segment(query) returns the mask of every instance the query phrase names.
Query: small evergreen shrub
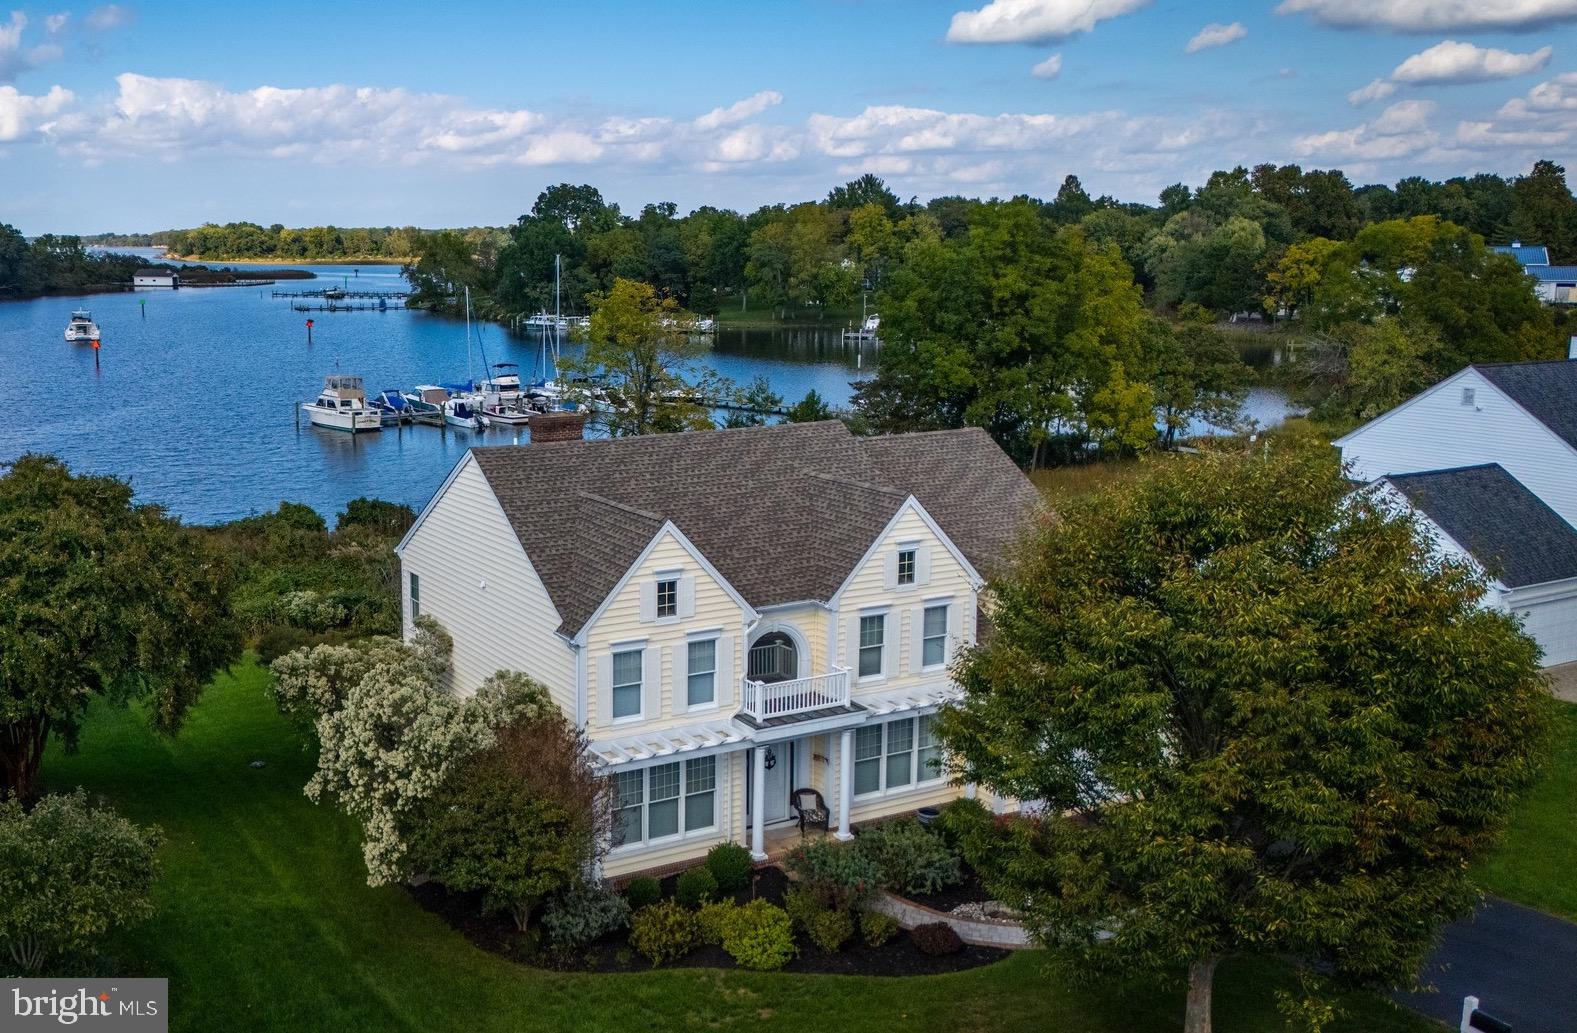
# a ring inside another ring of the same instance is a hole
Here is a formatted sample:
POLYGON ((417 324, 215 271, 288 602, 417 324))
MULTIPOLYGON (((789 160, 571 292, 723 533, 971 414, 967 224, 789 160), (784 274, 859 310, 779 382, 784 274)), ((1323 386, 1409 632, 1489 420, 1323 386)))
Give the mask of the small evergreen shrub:
POLYGON ((878 870, 882 886, 900 893, 915 894, 936 893, 945 886, 960 883, 962 876, 959 857, 935 834, 911 818, 885 823, 862 829, 854 844, 855 850, 871 860, 878 870))
POLYGON ((624 888, 624 895, 632 911, 638 911, 657 903, 661 898, 661 886, 656 878, 643 876, 633 880, 624 888))
POLYGON ((954 929, 945 923, 938 922, 918 925, 909 934, 919 950, 928 955, 937 956, 954 954, 962 949, 963 943, 954 929))
POLYGON ((736 917, 739 909, 732 900, 726 900, 708 903, 702 906, 696 915, 699 942, 710 945, 721 945, 726 935, 729 925, 736 917))
POLYGON ((884 913, 871 910, 867 910, 861 913, 859 922, 862 939, 869 947, 879 947, 891 941, 900 929, 896 919, 884 913))
POLYGON ((852 910, 865 901, 878 888, 880 873, 874 861, 851 847, 828 840, 798 845, 786 858, 787 867, 824 908, 835 910, 852 910))
POLYGON ((692 951, 698 942, 699 930, 695 914, 671 900, 651 905, 636 912, 631 919, 630 943, 632 948, 651 962, 654 967, 680 959, 692 951))
POLYGON ((792 924, 786 911, 764 900, 757 899, 738 909, 727 925, 722 945, 725 951, 742 967, 759 971, 773 971, 781 968, 798 954, 794 943, 792 924))
POLYGON ((548 903, 542 918, 542 925, 554 947, 562 949, 579 949, 607 934, 628 924, 630 916, 630 906, 623 896, 600 884, 578 882, 548 903))
POLYGON ((716 880, 718 892, 729 894, 748 887, 754 866, 749 850, 742 846, 731 842, 715 845, 708 853, 704 864, 716 880))
POLYGON ((811 920, 807 934, 812 942, 825 953, 833 953, 837 951, 853 937, 855 929, 854 919, 849 912, 843 911, 824 910, 815 915, 811 920))
POLYGON ((677 878, 675 889, 675 898, 681 905, 694 909, 715 898, 718 893, 718 884, 712 872, 707 867, 698 867, 686 871, 677 878))
POLYGON ((796 929, 808 935, 814 919, 826 909, 815 894, 808 889, 798 886, 793 886, 786 891, 784 899, 784 907, 796 929))

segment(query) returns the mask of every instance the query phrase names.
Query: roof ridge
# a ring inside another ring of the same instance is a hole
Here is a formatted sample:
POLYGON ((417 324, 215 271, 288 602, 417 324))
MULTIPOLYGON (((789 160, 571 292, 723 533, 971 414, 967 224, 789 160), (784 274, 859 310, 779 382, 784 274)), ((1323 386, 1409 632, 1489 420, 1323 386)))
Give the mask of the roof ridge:
POLYGON ((659 514, 608 498, 595 492, 582 488, 577 490, 577 495, 586 499, 612 507, 631 514, 639 516, 661 523, 666 522, 666 518, 659 514))
POLYGON ((912 493, 898 488, 879 484, 833 473, 801 467, 801 471, 807 476, 831 482, 838 483, 906 500, 912 493))
POLYGON ((1515 479, 1513 475, 1497 462, 1492 461, 1481 463, 1417 471, 1409 471, 1401 473, 1392 473, 1383 475, 1382 479, 1392 480, 1399 477, 1404 478, 1463 472, 1467 471, 1491 468, 1499 469, 1515 479))

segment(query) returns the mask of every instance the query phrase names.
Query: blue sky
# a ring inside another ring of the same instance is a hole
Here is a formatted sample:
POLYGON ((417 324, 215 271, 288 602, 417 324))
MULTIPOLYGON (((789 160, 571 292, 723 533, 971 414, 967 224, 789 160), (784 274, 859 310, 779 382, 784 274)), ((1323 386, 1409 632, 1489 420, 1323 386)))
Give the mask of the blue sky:
POLYGON ((1194 4, 1173 0, 862 0, 417 4, 396 0, 236 5, 170 0, 157 4, 23 7, 0 23, 0 218, 29 233, 151 229, 237 219, 294 224, 504 224, 526 209, 544 184, 588 181, 630 210, 655 199, 741 208, 811 198, 864 171, 880 173, 901 196, 1053 194, 1066 173, 1078 174, 1091 192, 1149 201, 1169 182, 1199 183, 1212 169, 1267 160, 1346 169, 1356 182, 1481 171, 1519 173, 1540 156, 1567 163, 1577 134, 1577 0, 1261 0, 1194 4))

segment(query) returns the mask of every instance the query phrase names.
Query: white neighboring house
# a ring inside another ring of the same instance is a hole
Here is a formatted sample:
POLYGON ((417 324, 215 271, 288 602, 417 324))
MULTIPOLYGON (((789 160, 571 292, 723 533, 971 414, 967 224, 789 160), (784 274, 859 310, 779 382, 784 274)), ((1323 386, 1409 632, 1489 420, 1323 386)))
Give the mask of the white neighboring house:
POLYGON ((168 270, 152 268, 143 268, 135 271, 133 279, 134 289, 172 289, 178 286, 179 282, 178 275, 172 271, 168 270))
POLYGON ((1352 478, 1366 483, 1385 480, 1455 545, 1446 549, 1467 554, 1496 580, 1496 597, 1488 601, 1522 616, 1526 628, 1544 650, 1547 665, 1577 661, 1577 566, 1568 573, 1564 563, 1567 536, 1577 525, 1577 346, 1574 342, 1571 360, 1561 361, 1471 365, 1336 441, 1352 478), (1461 500, 1463 493, 1479 497, 1476 503, 1461 500))
POLYGON ((822 793, 837 835, 848 838, 851 824, 945 802, 960 792, 941 776, 933 715, 958 693, 946 665, 977 634, 983 569, 998 560, 1040 509, 1036 490, 982 430, 857 438, 838 421, 621 439, 474 448, 459 462, 397 549, 402 562, 406 635, 419 613, 434 616, 454 638, 453 689, 468 694, 497 669, 521 670, 547 685, 563 712, 586 731, 592 752, 614 782, 617 840, 603 868, 611 876, 683 866, 724 840, 746 843, 762 859, 769 828, 793 824, 796 789, 822 793))

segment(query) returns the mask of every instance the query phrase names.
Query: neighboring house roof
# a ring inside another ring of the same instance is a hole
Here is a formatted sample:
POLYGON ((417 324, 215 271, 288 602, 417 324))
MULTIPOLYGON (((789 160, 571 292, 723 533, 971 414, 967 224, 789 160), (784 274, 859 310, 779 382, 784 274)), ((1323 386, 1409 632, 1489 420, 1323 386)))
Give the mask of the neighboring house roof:
POLYGON ((1577 577, 1577 531, 1497 463, 1452 469, 1389 476, 1383 479, 1403 493, 1413 505, 1466 550, 1508 589, 1577 577))
POLYGON ((1545 266, 1549 265, 1548 249, 1542 245, 1523 245, 1519 243, 1514 243, 1510 245, 1501 245, 1493 246, 1492 250, 1499 253, 1511 255, 1520 263, 1525 266, 1545 266))
POLYGON ((1577 282, 1577 266, 1554 266, 1545 265, 1525 267, 1525 272, 1541 282, 1577 282))
POLYGON ((975 428, 870 438, 855 437, 838 421, 613 439, 474 448, 472 454, 557 608, 567 635, 578 632, 666 522, 671 521, 753 607, 830 598, 912 493, 974 567, 984 570, 998 560, 1040 504, 1036 490, 982 429, 975 428))
POLYGON ((1577 448, 1577 361, 1569 360, 1492 364, 1475 364, 1472 368, 1572 447, 1577 448))

